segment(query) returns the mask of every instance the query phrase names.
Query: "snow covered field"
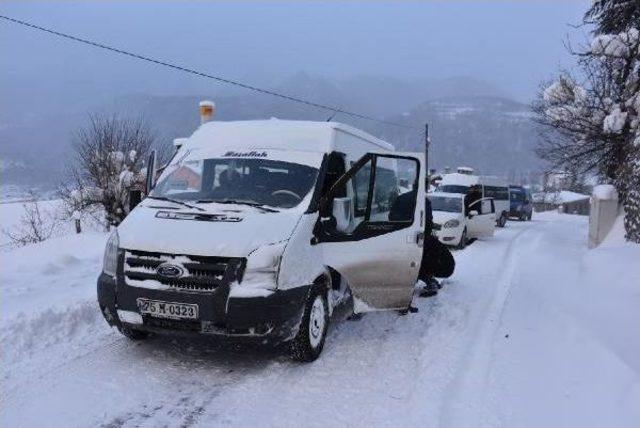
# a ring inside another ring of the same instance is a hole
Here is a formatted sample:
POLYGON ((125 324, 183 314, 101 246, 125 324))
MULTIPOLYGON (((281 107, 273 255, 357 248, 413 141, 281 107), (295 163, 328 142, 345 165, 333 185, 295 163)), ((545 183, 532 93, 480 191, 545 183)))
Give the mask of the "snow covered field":
POLYGON ((586 250, 587 218, 553 213, 536 215, 533 222, 511 222, 492 239, 477 242, 456 254, 457 270, 436 298, 416 300, 420 313, 403 316, 393 313, 368 314, 359 321, 335 321, 321 358, 312 364, 295 364, 277 350, 227 349, 207 342, 158 338, 134 344, 107 326, 97 309, 95 290, 106 235, 98 233, 65 236, 0 254, 0 338, 2 357, 0 426, 50 427, 217 426, 472 426, 637 427, 640 420, 640 282, 640 247, 612 241, 593 251, 586 250))

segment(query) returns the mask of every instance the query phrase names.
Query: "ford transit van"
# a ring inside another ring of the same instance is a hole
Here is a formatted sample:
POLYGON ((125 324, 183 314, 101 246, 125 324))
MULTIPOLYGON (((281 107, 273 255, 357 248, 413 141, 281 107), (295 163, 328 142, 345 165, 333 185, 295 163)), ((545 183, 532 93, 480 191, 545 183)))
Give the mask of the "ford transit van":
POLYGON ((294 359, 311 362, 322 350, 332 310, 341 303, 351 305, 354 313, 387 310, 404 310, 410 306, 421 261, 425 212, 425 176, 422 153, 397 153, 393 146, 351 126, 330 122, 266 120, 204 123, 188 138, 179 140, 177 152, 158 177, 148 178, 149 194, 111 234, 105 250, 103 271, 98 280, 98 302, 107 322, 131 339, 145 339, 150 333, 211 335, 271 344, 286 342, 294 359))

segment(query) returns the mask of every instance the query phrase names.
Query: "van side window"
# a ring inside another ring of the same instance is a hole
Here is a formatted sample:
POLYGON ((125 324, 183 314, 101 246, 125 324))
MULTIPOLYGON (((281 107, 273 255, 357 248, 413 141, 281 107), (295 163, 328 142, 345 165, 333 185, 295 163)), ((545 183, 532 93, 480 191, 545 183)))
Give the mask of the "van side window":
POLYGON ((371 173, 371 161, 368 161, 365 165, 356 172, 350 181, 352 186, 353 194, 354 218, 359 221, 356 222, 359 223, 363 221, 365 217, 368 198, 371 173))
POLYGON ((377 158, 376 169, 371 206, 370 221, 393 221, 412 222, 415 209, 417 193, 414 188, 418 172, 416 162, 408 159, 377 158))
POLYGON ((417 181, 418 167, 416 161, 403 158, 399 159, 388 157, 378 157, 375 168, 375 176, 372 188, 370 185, 372 164, 368 162, 356 172, 350 181, 353 190, 354 223, 353 228, 365 220, 373 222, 412 222, 415 209, 417 193, 414 186, 417 181))
POLYGON ((509 191, 507 187, 491 186, 484 186, 485 193, 484 196, 487 197, 491 197, 497 200, 509 200, 509 191))
POLYGON ((338 182, 346 185, 346 197, 335 196, 339 189, 335 188, 326 195, 320 207, 321 217, 314 232, 321 242, 359 240, 381 235, 410 227, 415 223, 414 217, 417 205, 418 181, 420 165, 418 159, 397 155, 367 154, 355 163, 338 182))

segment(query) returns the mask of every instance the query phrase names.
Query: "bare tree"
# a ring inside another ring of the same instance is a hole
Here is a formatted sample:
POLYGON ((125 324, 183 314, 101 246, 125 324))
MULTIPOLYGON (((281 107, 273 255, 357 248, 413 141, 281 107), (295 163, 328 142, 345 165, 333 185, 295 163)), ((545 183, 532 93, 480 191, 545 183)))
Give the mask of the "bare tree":
POLYGON ((129 211, 128 199, 130 190, 142 185, 144 172, 143 164, 154 141, 154 135, 142 119, 125 119, 114 116, 91 115, 87 126, 78 131, 74 144, 75 156, 69 168, 69 181, 61 187, 60 193, 69 211, 96 212, 96 208, 103 210, 107 227, 112 224, 116 225, 121 222, 129 211))
POLYGON ((3 233, 14 245, 21 246, 33 243, 43 242, 51 237, 59 225, 60 221, 55 215, 48 211, 43 209, 38 201, 37 196, 34 192, 30 191, 28 201, 22 205, 24 211, 21 216, 19 225, 12 229, 3 229, 3 233))

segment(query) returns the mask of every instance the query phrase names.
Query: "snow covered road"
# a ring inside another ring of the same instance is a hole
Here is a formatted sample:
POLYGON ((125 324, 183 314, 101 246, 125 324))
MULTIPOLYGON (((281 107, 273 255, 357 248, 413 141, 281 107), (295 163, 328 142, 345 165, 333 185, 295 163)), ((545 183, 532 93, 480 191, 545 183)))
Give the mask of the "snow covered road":
POLYGON ((296 364, 279 352, 249 349, 229 350, 208 342, 158 338, 134 344, 106 326, 95 304, 95 280, 100 268, 105 236, 100 234, 63 237, 3 254, 0 275, 0 332, 2 360, 1 426, 106 426, 110 427, 157 426, 399 426, 637 426, 640 416, 640 340, 636 332, 640 321, 640 249, 627 244, 586 251, 586 218, 544 213, 531 222, 511 222, 493 238, 456 252, 457 271, 437 297, 417 300, 418 314, 373 313, 357 321, 335 321, 321 358, 312 364, 296 364))

